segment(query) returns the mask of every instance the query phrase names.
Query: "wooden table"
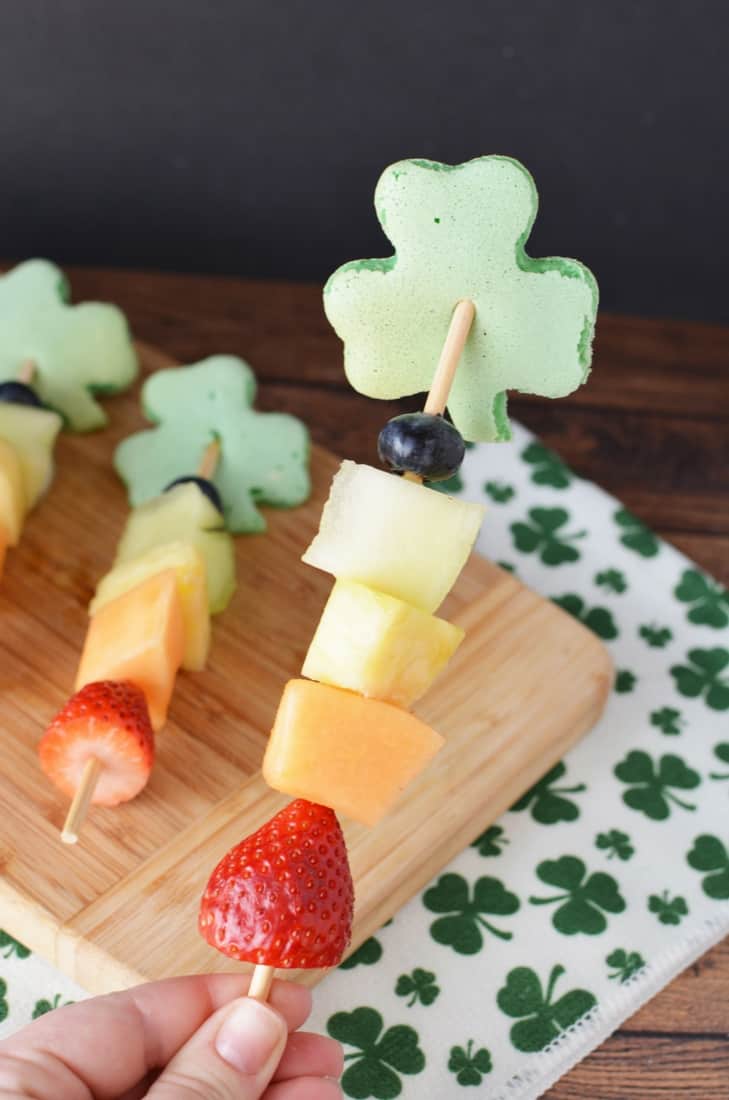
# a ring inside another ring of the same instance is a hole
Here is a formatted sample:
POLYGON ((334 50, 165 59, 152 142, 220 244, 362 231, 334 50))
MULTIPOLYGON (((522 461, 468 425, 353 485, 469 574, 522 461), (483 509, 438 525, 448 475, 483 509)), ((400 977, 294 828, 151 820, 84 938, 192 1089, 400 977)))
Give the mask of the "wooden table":
MULTIPOLYGON (((510 410, 581 473, 610 491, 653 528, 721 580, 729 584, 729 327, 602 315, 598 328, 595 371, 588 385, 563 402, 513 398, 510 410)), ((317 286, 191 276, 81 269, 69 271, 75 300, 95 298, 117 302, 128 315, 136 338, 161 346, 185 364, 219 351, 240 354, 252 364, 260 380, 259 406, 295 412, 309 424, 315 441, 356 460, 374 462, 378 428, 401 407, 415 407, 415 403, 369 402, 350 390, 342 373, 340 344, 324 318, 317 286)), ((687 1100, 729 1100, 729 941, 725 941, 683 974, 548 1093, 549 1100, 647 1100, 662 1096, 687 1100)))

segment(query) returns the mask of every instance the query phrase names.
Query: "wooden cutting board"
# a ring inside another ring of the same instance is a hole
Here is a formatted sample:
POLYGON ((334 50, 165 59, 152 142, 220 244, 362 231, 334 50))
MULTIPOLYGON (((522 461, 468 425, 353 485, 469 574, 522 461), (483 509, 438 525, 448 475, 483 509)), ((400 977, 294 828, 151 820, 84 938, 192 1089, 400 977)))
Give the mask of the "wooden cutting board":
MULTIPOLYGON (((62 846, 58 837, 68 804, 40 773, 35 747, 46 724, 71 691, 87 625, 86 608, 97 581, 109 568, 127 510, 125 494, 109 463, 116 442, 143 424, 136 392, 108 401, 111 429, 89 436, 63 436, 57 447, 57 476, 49 493, 29 519, 20 548, 9 554, 0 592, 0 796, 3 808, 0 841, 0 924, 93 993, 176 974, 240 969, 203 943, 196 930, 197 903, 211 870, 224 852, 280 809, 287 799, 267 788, 258 768, 284 681, 298 674, 332 579, 302 564, 299 557, 314 534, 338 459, 316 447, 312 454, 313 494, 307 505, 292 511, 268 511, 269 532, 237 538, 238 589, 227 611, 215 619, 209 668, 198 674, 179 674, 168 724, 157 739, 157 759, 150 782, 140 797, 119 809, 92 809, 77 847, 62 846)), ((447 737, 446 747, 375 830, 345 822, 357 898, 353 949, 370 935, 549 768, 598 719, 610 688, 613 670, 604 647, 590 631, 497 567, 474 555, 440 613, 467 629, 466 642, 416 712, 447 737)), ((142 348, 146 371, 170 364, 162 353, 142 348)))

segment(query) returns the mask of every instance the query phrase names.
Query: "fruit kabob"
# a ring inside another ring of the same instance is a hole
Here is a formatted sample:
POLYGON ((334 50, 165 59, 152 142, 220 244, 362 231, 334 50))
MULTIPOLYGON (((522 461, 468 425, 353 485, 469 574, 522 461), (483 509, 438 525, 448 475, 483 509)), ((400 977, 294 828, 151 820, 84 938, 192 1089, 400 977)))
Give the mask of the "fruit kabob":
POLYGON ((105 426, 107 416, 92 394, 112 394, 127 388, 137 376, 137 360, 125 318, 115 306, 103 303, 69 304, 70 294, 65 275, 54 265, 44 260, 32 260, 18 265, 0 279, 0 576, 8 548, 18 545, 26 517, 48 488, 53 476, 53 449, 61 428, 80 433, 105 426))
POLYGON ((372 827, 392 808, 407 785, 432 762, 444 739, 410 712, 459 646, 464 632, 434 614, 462 570, 479 531, 484 509, 423 485, 451 477, 463 461, 465 442, 509 438, 505 393, 508 387, 553 396, 570 392, 587 376, 597 300, 594 278, 579 262, 564 259, 532 260, 523 249, 536 212, 536 189, 526 169, 509 158, 492 156, 453 166, 427 161, 403 161, 384 171, 374 201, 381 223, 397 250, 390 258, 347 263, 332 276, 324 290, 325 312, 344 343, 346 374, 356 390, 377 398, 395 398, 430 388, 423 412, 393 418, 380 433, 377 449, 389 472, 345 460, 334 478, 319 530, 302 561, 334 575, 335 583, 302 667, 302 678, 286 683, 263 760, 263 775, 271 787, 294 798, 283 811, 225 855, 211 875, 200 905, 199 930, 209 944, 230 957, 255 965, 249 995, 266 999, 275 970, 336 966, 350 943, 354 893, 338 812, 372 827), (441 351, 434 377, 429 365, 441 351))
POLYGON ((308 434, 302 422, 289 415, 254 411, 255 379, 249 366, 234 356, 214 356, 198 364, 158 371, 146 381, 142 391, 143 408, 156 427, 124 439, 115 453, 116 468, 128 486, 132 509, 119 542, 112 570, 100 581, 89 609, 90 621, 76 679, 76 691, 51 722, 38 746, 42 770, 72 801, 60 838, 74 844, 90 804, 114 806, 134 798, 146 785, 154 760, 154 737, 165 724, 178 670, 199 671, 206 666, 211 640, 210 617, 225 610, 236 588, 234 533, 264 530, 266 524, 257 504, 293 507, 309 497, 308 434))

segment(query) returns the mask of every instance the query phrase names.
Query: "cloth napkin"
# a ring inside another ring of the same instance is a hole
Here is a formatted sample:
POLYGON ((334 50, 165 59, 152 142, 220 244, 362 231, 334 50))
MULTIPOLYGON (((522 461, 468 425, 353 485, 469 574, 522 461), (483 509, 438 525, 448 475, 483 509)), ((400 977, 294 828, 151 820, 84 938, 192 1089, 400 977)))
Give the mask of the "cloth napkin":
MULTIPOLYGON (((474 447, 448 490, 490 504, 478 548, 590 627, 611 649, 618 674, 605 716, 590 734, 316 991, 312 1026, 343 1041, 346 1054, 343 1088, 347 1097, 380 1100, 479 1096, 489 1100, 530 1100, 539 1096, 686 966, 729 932, 729 594, 606 494, 577 476, 523 428, 516 426, 512 444, 474 447)), ((6 936, 0 938, 0 1034, 6 1034, 40 1013, 85 994, 55 970, 6 936)))

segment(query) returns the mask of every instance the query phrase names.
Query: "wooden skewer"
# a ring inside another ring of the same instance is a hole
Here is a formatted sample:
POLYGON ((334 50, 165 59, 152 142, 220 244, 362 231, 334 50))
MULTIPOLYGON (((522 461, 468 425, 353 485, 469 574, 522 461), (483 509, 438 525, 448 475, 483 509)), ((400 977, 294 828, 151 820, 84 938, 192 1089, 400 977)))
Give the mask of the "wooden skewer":
MULTIPOLYGON (((454 310, 429 392, 424 407, 424 412, 433 415, 444 415, 449 395, 458 365, 475 316, 475 307, 473 302, 464 298, 458 302, 454 310)), ((403 476, 408 480, 421 484, 423 479, 416 474, 408 472, 403 476)))
POLYGON ((197 472, 198 476, 209 480, 213 477, 220 459, 221 447, 219 440, 216 438, 209 443, 202 455, 197 472))
POLYGON ((257 964, 254 969, 249 987, 248 996, 259 1001, 263 1002, 267 1001, 275 975, 275 967, 262 964, 257 964))
POLYGON ((62 843, 74 844, 78 841, 79 833, 89 807, 98 780, 102 771, 101 762, 95 757, 90 757, 85 764, 81 780, 69 809, 61 834, 62 843))
POLYGON ((34 378, 37 367, 35 361, 29 358, 23 361, 17 375, 17 381, 26 385, 30 385, 34 378))

